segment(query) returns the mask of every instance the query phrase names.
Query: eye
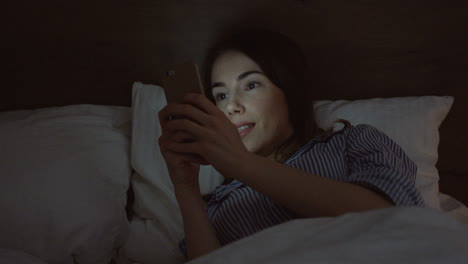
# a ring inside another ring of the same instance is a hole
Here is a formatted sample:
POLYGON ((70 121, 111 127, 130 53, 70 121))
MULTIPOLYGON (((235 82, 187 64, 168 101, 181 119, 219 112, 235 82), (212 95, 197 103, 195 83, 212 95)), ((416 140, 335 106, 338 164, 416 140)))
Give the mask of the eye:
POLYGON ((216 102, 218 102, 224 100, 226 98, 226 94, 224 93, 219 93, 214 96, 216 102))
POLYGON ((260 85, 260 83, 256 82, 249 82, 247 86, 249 90, 253 89, 260 85))

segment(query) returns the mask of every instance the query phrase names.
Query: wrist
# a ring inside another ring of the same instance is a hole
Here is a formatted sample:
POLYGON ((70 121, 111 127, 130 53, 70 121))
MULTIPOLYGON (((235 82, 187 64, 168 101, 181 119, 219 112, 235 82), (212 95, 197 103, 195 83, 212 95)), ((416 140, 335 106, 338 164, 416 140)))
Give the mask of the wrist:
POLYGON ((252 164, 255 164, 256 160, 259 156, 255 154, 250 152, 246 152, 241 155, 236 156, 238 157, 225 159, 225 163, 223 168, 217 169, 225 178, 229 178, 238 180, 243 182, 244 178, 249 176, 249 168, 251 168, 252 164))
POLYGON ((191 196, 189 197, 199 196, 201 197, 200 189, 199 184, 174 184, 174 188, 175 194, 177 198, 180 197, 191 196))
POLYGON ((185 186, 178 186, 175 190, 175 195, 178 203, 183 217, 189 217, 194 214, 205 211, 205 203, 199 190, 185 186))

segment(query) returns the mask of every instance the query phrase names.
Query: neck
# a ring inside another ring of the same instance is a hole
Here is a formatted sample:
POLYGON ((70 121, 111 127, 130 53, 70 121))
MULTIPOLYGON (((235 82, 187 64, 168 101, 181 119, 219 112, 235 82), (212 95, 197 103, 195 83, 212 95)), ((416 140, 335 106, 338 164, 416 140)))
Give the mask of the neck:
POLYGON ((271 154, 267 157, 270 159, 280 163, 283 163, 297 151, 301 146, 295 141, 286 146, 285 148, 281 148, 281 147, 276 150, 271 154), (279 153, 277 152, 280 151, 279 153))

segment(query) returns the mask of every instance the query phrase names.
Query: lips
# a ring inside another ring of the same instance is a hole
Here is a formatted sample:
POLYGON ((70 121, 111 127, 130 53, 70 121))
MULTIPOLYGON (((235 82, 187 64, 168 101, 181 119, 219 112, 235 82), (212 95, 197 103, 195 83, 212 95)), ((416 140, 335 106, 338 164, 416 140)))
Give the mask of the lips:
POLYGON ((238 130, 240 136, 242 137, 246 135, 251 132, 255 125, 255 123, 249 123, 246 122, 242 123, 236 124, 236 126, 238 130))

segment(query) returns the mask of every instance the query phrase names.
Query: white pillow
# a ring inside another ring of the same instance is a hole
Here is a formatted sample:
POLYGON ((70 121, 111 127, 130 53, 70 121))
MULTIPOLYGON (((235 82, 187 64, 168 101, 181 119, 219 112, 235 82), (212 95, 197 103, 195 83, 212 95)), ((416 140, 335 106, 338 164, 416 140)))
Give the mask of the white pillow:
MULTIPOLYGON (((146 85, 136 81, 133 85, 133 95, 132 102, 133 116, 131 154, 131 162, 135 172, 132 178, 132 182, 134 193, 134 198, 133 210, 135 215, 130 224, 130 235, 121 254, 122 258, 127 258, 131 260, 146 263, 182 263, 184 259, 177 245, 184 235, 181 215, 165 161, 160 151, 158 142, 161 132, 158 116, 158 112, 167 104, 164 92, 161 86, 146 85)), ((223 181, 223 177, 210 166, 201 166, 199 178, 201 193, 205 194, 209 193, 223 181)))
POLYGON ((131 172, 129 157, 131 110, 127 107, 119 107, 84 105, 75 105, 63 107, 58 107, 0 113, 0 173, 2 180, 0 187, 0 206, 2 215, 0 219, 0 247, 12 248, 26 252, 50 263, 109 263, 116 249, 123 244, 128 234, 128 223, 125 210, 127 189, 131 172))
POLYGON ((48 264, 40 259, 25 252, 17 250, 12 249, 0 248, 0 263, 3 264, 48 264))
POLYGON ((438 159, 439 127, 451 108, 454 98, 449 96, 422 96, 416 97, 379 98, 349 101, 344 100, 330 101, 318 101, 314 104, 316 121, 320 127, 326 129, 331 127, 336 119, 340 118, 348 120, 352 125, 365 124, 372 125, 386 134, 402 147, 406 153, 417 165, 416 187, 421 192, 424 199, 429 207, 440 209, 438 194, 439 190, 438 184, 439 176, 435 165, 438 159))

